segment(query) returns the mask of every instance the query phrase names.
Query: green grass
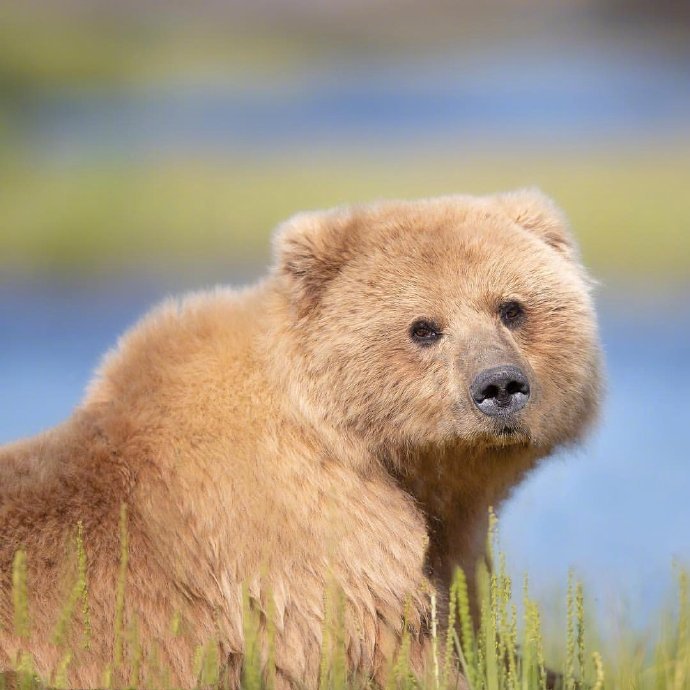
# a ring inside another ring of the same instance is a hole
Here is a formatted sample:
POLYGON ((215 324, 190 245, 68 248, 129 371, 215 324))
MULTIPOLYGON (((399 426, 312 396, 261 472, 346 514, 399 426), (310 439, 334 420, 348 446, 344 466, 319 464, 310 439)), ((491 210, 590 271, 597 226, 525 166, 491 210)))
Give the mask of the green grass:
MULTIPOLYGON (((545 640, 543 618, 548 615, 530 595, 527 577, 519 588, 508 577, 504 556, 497 550, 496 521, 494 515, 489 538, 489 558, 496 563, 491 572, 481 564, 476 574, 481 601, 478 621, 471 618, 466 575, 458 569, 450 590, 448 619, 439 621, 436 598, 432 595, 431 660, 422 676, 412 671, 410 660, 410 633, 405 625, 398 654, 389 661, 387 688, 446 690, 454 688, 459 668, 471 690, 545 690, 553 679, 560 690, 601 690, 605 688, 627 690, 688 690, 690 686, 690 578, 684 570, 679 573, 677 602, 672 611, 662 614, 659 629, 648 631, 645 643, 639 636, 623 634, 616 644, 600 640, 595 627, 601 612, 587 608, 583 587, 571 574, 567 583, 566 616, 561 634, 551 633, 558 639, 545 640), (547 656, 546 647, 556 649, 547 656)), ((9 686, 23 688, 66 687, 75 650, 68 647, 68 637, 87 647, 90 639, 88 578, 81 529, 76 530, 76 562, 74 584, 60 614, 52 640, 61 652, 60 660, 49 678, 39 678, 30 653, 31 626, 28 611, 27 565, 25 553, 18 551, 14 561, 12 595, 15 633, 26 645, 16 656, 13 674, 0 675, 0 689, 9 686), (82 635, 73 634, 80 627, 82 635)), ((127 511, 123 505, 120 524, 120 570, 117 582, 113 658, 103 669, 103 687, 111 687, 114 676, 131 679, 128 687, 137 688, 139 677, 149 678, 146 687, 170 687, 164 680, 169 676, 158 660, 143 656, 135 621, 124 627, 128 552, 127 511)), ((371 686, 371 679, 352 676, 348 671, 344 644, 343 593, 331 588, 327 591, 319 688, 326 690, 361 690, 371 686)), ((271 690, 275 679, 272 648, 274 630, 269 620, 268 633, 263 639, 259 631, 259 612, 253 609, 247 588, 244 592, 244 624, 245 651, 241 685, 248 690, 271 690), (267 665, 262 665, 262 639, 268 640, 267 665)), ((193 660, 199 687, 224 688, 222 664, 214 639, 195 648, 193 660)))
POLYGON ((569 215, 582 247, 585 261, 604 280, 652 281, 659 283, 686 282, 690 267, 690 155, 660 151, 656 154, 578 155, 529 158, 519 155, 449 155, 366 158, 335 153, 330 159, 305 159, 296 154, 279 158, 244 160, 176 160, 157 163, 57 166, 32 166, 20 157, 7 157, 0 167, 0 263, 18 270, 87 273, 142 265, 160 268, 209 263, 232 265, 244 260, 264 260, 268 254, 270 233, 279 221, 300 210, 387 197, 413 197, 458 192, 485 193, 536 184, 553 196, 569 215))

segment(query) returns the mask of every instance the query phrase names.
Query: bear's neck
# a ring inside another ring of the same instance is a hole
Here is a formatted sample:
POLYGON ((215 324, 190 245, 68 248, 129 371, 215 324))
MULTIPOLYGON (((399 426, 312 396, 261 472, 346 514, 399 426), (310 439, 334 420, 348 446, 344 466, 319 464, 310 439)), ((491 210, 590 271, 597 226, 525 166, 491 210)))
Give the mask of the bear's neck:
POLYGON ((478 561, 485 556, 489 507, 498 508, 510 492, 547 451, 524 446, 473 449, 458 445, 441 448, 429 448, 412 452, 405 459, 404 468, 398 474, 397 478, 402 488, 412 496, 426 516, 430 539, 427 563, 430 577, 437 583, 440 592, 447 592, 456 566, 463 567, 471 587, 478 561))

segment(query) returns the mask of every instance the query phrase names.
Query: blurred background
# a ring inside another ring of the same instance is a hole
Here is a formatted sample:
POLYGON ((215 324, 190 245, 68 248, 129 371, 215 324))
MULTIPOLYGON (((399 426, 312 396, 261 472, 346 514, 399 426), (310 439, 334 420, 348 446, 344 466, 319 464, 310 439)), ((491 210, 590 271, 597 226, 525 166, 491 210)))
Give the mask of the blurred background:
POLYGON ((276 223, 296 211, 384 197, 412 197, 457 192, 483 193, 536 184, 555 197, 572 219, 587 264, 600 281, 597 297, 609 371, 609 389, 601 426, 583 450, 565 452, 541 467, 502 509, 502 541, 515 577, 529 569, 532 589, 548 602, 552 590, 562 589, 572 565, 601 609, 643 626, 650 612, 669 595, 674 562, 690 563, 690 307, 690 3, 678 0, 533 0, 475 3, 464 0, 318 2, 313 0, 198 1, 192 4, 149 0, 9 1, 0 6, 0 443, 40 431, 64 419, 79 400, 92 369, 124 329, 162 296, 218 283, 241 284, 264 272, 269 258, 269 236, 276 223))

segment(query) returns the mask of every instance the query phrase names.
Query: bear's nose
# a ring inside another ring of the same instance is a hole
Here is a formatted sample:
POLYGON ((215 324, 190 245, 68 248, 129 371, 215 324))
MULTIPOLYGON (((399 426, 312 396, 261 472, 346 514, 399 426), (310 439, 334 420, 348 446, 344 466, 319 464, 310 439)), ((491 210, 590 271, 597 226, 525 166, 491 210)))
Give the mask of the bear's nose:
POLYGON ((479 373, 470 387, 472 397, 477 407, 485 414, 491 416, 509 416, 524 407, 530 397, 530 389, 529 382, 525 374, 517 366, 505 365, 488 369, 479 373))

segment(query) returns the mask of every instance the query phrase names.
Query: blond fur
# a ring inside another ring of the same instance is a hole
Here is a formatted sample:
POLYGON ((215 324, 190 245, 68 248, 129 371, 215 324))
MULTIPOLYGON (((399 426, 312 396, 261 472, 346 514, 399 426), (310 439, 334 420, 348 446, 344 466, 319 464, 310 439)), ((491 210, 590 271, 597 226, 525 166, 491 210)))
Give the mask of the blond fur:
MULTIPOLYGON (((164 303, 133 328, 107 357, 80 407, 67 422, 45 434, 0 448, 0 668, 8 667, 21 648, 30 649, 40 673, 51 678, 62 654, 50 638, 69 585, 69 555, 76 525, 82 523, 88 564, 92 636, 90 649, 77 651, 68 676, 73 687, 97 687, 112 657, 119 546, 118 525, 121 503, 128 505, 130 550, 127 579, 125 627, 136 617, 145 658, 153 653, 173 670, 173 683, 193 687, 195 646, 216 638, 231 683, 237 684, 244 649, 242 587, 245 582, 254 608, 275 615, 275 659, 279 685, 317 686, 326 590, 332 582, 345 596, 345 639, 349 668, 384 682, 384 670, 399 646, 406 607, 414 667, 423 670, 427 653, 430 592, 444 590, 456 564, 471 571, 484 550, 488 506, 498 506, 517 482, 557 445, 578 439, 594 417, 600 396, 598 335, 587 280, 561 213, 539 192, 530 190, 491 197, 450 197, 412 202, 392 202, 296 216, 276 232, 276 264, 267 279, 244 291, 219 289, 164 303), (507 362, 519 364, 529 375, 534 395, 522 414, 520 432, 507 439, 472 405, 467 386, 481 368, 507 362), (20 547, 28 552, 31 638, 24 642, 12 634, 11 562, 20 547), (443 327, 443 340, 432 348, 420 348, 409 339, 409 324, 417 317, 433 318, 443 327), (529 318, 521 329, 509 332, 495 316, 500 303, 507 298, 523 301, 529 318), (171 634, 172 615, 179 614, 182 634, 171 634)), ((138 682, 150 683, 144 663, 138 682)))

